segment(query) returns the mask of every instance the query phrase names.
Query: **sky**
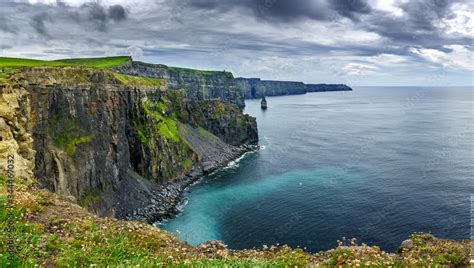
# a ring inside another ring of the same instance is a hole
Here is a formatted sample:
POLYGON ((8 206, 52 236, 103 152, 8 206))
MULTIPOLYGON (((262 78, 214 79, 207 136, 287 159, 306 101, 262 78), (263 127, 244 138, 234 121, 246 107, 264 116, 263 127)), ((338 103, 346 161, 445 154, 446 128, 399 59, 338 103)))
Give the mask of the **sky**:
POLYGON ((0 0, 0 56, 45 59, 131 55, 135 60, 189 68, 232 71, 235 77, 259 77, 263 79, 302 81, 308 83, 343 83, 354 86, 474 86, 474 56, 473 52, 474 22, 474 1, 464 0, 184 0, 113 0, 91 1, 69 0, 0 0))

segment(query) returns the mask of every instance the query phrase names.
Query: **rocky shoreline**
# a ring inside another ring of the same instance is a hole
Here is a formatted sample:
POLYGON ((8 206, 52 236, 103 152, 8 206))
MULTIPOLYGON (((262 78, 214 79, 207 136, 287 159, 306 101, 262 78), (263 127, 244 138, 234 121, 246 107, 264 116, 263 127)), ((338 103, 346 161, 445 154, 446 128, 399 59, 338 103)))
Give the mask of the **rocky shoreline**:
POLYGON ((171 219, 177 216, 181 211, 180 209, 185 201, 185 194, 189 191, 191 186, 207 175, 225 168, 229 163, 238 159, 247 153, 259 150, 259 145, 243 145, 238 147, 234 147, 231 153, 226 155, 214 162, 203 162, 202 164, 194 166, 190 172, 168 183, 159 186, 147 193, 149 199, 147 203, 142 203, 142 207, 137 207, 133 209, 121 208, 121 210, 130 212, 117 215, 120 218, 127 220, 134 220, 152 223, 160 222, 167 219, 171 219))

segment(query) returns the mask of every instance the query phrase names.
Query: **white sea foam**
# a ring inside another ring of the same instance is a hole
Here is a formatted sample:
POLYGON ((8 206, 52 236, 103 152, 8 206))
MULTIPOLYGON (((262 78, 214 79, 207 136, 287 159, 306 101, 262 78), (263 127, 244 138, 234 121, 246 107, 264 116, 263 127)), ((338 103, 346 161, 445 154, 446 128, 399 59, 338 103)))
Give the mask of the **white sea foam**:
MULTIPOLYGON (((239 157, 234 160, 230 161, 222 170, 237 168, 239 167, 239 162, 243 159, 250 154, 252 154, 257 152, 260 150, 265 149, 265 146, 258 146, 258 149, 254 150, 253 150, 246 152, 239 157)), ((215 171, 218 172, 219 170, 215 171)))

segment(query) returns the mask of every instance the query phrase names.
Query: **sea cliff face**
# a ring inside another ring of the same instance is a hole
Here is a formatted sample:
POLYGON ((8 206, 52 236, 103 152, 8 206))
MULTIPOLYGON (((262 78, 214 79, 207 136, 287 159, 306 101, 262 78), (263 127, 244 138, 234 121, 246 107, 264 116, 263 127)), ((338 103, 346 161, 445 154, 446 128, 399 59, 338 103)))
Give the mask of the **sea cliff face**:
POLYGON ((125 74, 134 75, 145 77, 166 79, 168 82, 168 89, 175 90, 184 89, 188 98, 192 100, 202 100, 215 98, 235 104, 241 109, 245 106, 243 94, 237 85, 232 73, 223 71, 207 71, 173 67, 160 64, 152 64, 134 61, 130 61, 126 64, 114 68, 114 71, 125 74))
POLYGON ((351 88, 345 85, 341 84, 305 84, 301 82, 285 81, 278 81, 262 80, 258 78, 235 78, 236 82, 240 88, 244 95, 246 99, 258 98, 262 98, 264 96, 278 96, 287 95, 304 94, 308 92, 338 91, 345 91, 352 90, 351 88))
POLYGON ((0 115, 0 133, 2 140, 2 162, 8 154, 15 154, 19 171, 16 175, 27 177, 33 174, 43 187, 70 198, 99 215, 151 221, 173 216, 176 212, 176 206, 181 200, 181 194, 188 185, 204 174, 212 171, 251 149, 248 144, 257 142, 258 137, 255 118, 242 114, 239 107, 229 100, 211 99, 207 96, 198 99, 189 96, 199 96, 192 90, 168 90, 168 79, 148 79, 119 74, 107 70, 79 67, 34 67, 15 70, 0 84, 2 108, 0 115))
POLYGON ((335 91, 349 91, 353 90, 348 86, 343 84, 305 84, 306 91, 309 92, 316 92, 335 91))

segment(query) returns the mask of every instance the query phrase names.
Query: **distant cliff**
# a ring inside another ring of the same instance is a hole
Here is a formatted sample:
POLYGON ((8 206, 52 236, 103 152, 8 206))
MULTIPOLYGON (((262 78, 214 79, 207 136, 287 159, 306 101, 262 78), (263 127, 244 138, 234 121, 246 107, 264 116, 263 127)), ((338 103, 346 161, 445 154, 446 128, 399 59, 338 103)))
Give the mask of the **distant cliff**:
POLYGON ((113 68, 113 70, 120 73, 151 78, 167 79, 169 89, 173 90, 184 89, 188 98, 192 100, 201 100, 217 98, 237 105, 241 110, 245 106, 243 94, 238 87, 231 72, 221 71, 207 71, 173 67, 160 64, 152 64, 134 61, 131 61, 126 64, 113 68))
POLYGON ((348 91, 353 89, 345 85, 341 84, 305 84, 301 82, 285 81, 278 81, 262 80, 258 78, 237 78, 235 79, 243 94, 246 99, 256 98, 260 98, 264 96, 276 96, 289 95, 304 94, 308 92, 338 91, 348 91))
POLYGON ((353 89, 343 84, 305 84, 306 90, 308 92, 315 92, 334 91, 350 91, 353 89))
MULTIPOLYGON (((255 118, 243 114, 230 94, 236 90, 232 85, 227 89, 224 83, 233 81, 232 75, 226 73, 199 76, 199 84, 194 86, 201 89, 197 92, 188 88, 170 90, 167 79, 147 78, 116 73, 106 69, 66 66, 62 67, 25 67, 6 69, 0 73, 0 139, 1 143, 0 162, 4 163, 9 153, 15 155, 19 177, 35 177, 41 185, 54 192, 70 197, 97 214, 149 221, 173 216, 185 188, 199 177, 221 167, 252 148, 247 145, 258 141, 257 127, 255 118), (228 97, 227 102, 201 93, 217 94, 217 87, 222 87, 223 95, 228 97)), ((182 81, 173 83, 195 83, 185 75, 182 81)), ((177 75, 171 74, 176 80, 177 75)))

